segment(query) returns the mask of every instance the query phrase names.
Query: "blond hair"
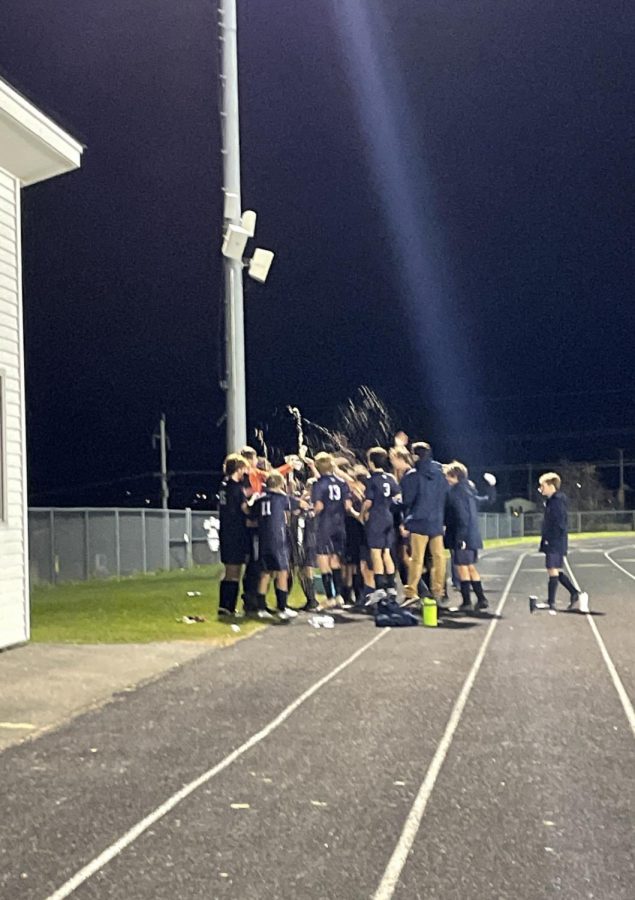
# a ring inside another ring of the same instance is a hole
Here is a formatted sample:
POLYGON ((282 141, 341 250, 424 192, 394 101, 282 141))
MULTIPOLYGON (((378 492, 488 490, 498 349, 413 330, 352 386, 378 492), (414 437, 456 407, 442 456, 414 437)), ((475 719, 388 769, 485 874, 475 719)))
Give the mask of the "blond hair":
POLYGON ((316 468, 320 475, 331 474, 333 471, 333 458, 331 454, 323 451, 316 455, 314 460, 316 468))
POLYGON ((558 473, 553 472, 549 472, 540 476, 539 481, 539 485, 547 484, 555 486, 556 490, 559 490, 561 485, 561 478, 558 473))
POLYGON ((443 467, 444 475, 452 477, 456 477, 458 481, 462 481, 467 480, 468 470, 465 465, 457 460, 454 460, 443 467))
POLYGON ((265 484, 266 488, 273 490, 284 488, 285 484, 285 480, 283 475, 280 472, 274 471, 266 478, 265 484))

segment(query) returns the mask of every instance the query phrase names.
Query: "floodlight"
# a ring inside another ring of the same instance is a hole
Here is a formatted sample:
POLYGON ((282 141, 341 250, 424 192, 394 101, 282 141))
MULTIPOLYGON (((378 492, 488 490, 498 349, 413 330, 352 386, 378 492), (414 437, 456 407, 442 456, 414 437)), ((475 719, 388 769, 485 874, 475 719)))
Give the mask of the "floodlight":
POLYGON ((233 225, 229 225, 225 234, 222 250, 222 254, 226 257, 236 261, 241 261, 243 257, 247 241, 250 236, 246 230, 240 226, 233 225))
POLYGON ((223 213, 225 221, 234 221, 239 220, 241 216, 241 212, 238 195, 235 193, 225 192, 224 197, 224 209, 223 213))
POLYGON ((257 248, 254 252, 253 256, 249 263, 248 273, 251 278, 262 283, 266 281, 270 268, 274 258, 274 253, 268 250, 257 248))
POLYGON ((241 225, 248 233, 250 237, 254 237, 255 232, 257 215, 255 211, 251 210, 247 210, 242 214, 241 225))

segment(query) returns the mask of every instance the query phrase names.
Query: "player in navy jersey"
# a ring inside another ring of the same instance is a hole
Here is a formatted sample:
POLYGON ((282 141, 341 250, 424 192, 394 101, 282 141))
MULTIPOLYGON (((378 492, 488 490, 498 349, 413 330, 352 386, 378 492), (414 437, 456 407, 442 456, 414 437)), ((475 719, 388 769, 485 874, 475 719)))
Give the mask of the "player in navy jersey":
POLYGON ((289 572, 291 564, 291 550, 288 527, 288 515, 293 511, 299 510, 301 504, 297 499, 286 494, 284 476, 278 472, 272 472, 266 479, 264 493, 258 496, 252 504, 251 515, 256 520, 258 528, 259 559, 261 568, 258 590, 259 607, 263 608, 270 578, 274 576, 278 618, 288 620, 297 616, 297 612, 287 607, 289 583, 289 572))
POLYGON ((393 508, 400 499, 399 487, 395 478, 384 469, 388 462, 388 453, 384 448, 372 447, 367 454, 370 476, 367 482, 363 510, 367 542, 369 547, 376 588, 395 592, 395 565, 393 557, 395 537, 393 508))
POLYGON ((221 560, 225 567, 223 578, 220 583, 220 591, 218 613, 219 617, 235 615, 242 566, 246 563, 250 548, 249 535, 246 522, 245 509, 246 496, 243 482, 248 466, 247 460, 238 454, 230 454, 225 459, 223 469, 225 476, 218 493, 220 527, 219 531, 221 560))
POLYGON ((356 515, 352 509, 350 490, 345 480, 334 474, 333 456, 322 451, 315 456, 315 464, 319 477, 312 488, 311 497, 317 519, 317 561, 324 587, 327 602, 340 606, 345 604, 341 596, 342 586, 342 575, 341 566, 346 544, 345 518, 347 513, 356 515))

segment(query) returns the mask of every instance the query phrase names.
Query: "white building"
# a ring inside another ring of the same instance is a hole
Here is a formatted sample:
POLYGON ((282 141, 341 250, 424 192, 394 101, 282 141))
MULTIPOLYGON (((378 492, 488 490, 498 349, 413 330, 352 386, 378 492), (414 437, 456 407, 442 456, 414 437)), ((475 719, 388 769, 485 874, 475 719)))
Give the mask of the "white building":
POLYGON ((81 162, 82 146, 8 84, 0 78, 0 649, 28 640, 30 631, 29 614, 24 367, 22 313, 20 201, 22 188, 78 168, 81 162))

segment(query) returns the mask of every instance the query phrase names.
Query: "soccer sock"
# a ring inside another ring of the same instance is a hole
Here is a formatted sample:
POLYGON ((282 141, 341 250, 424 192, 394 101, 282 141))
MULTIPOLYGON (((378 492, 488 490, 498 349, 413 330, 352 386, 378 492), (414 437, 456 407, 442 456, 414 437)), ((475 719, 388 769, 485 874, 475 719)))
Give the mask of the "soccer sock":
POLYGON ((563 585, 568 592, 573 596, 578 592, 569 578, 565 573, 561 571, 558 577, 559 582, 563 585))
POLYGON ((276 587, 275 590, 277 605, 278 610, 281 611, 285 610, 287 606, 288 591, 276 587))
POLYGON ((387 585, 386 584, 386 578, 385 574, 381 573, 377 573, 375 576, 375 583, 376 589, 385 589, 387 585))
POLYGON ((335 596, 336 595, 342 596, 343 582, 342 574, 341 569, 335 567, 332 571, 332 575, 335 592, 335 596))
POLYGON ((304 595, 309 603, 314 603, 316 598, 315 585, 312 577, 308 575, 301 575, 301 583, 304 595))
POLYGON ((463 605, 471 605, 470 591, 471 587, 471 581, 460 581, 460 588, 462 597, 462 601, 463 605))
POLYGON ((334 592, 333 575, 330 571, 326 573, 321 573, 322 582, 327 600, 334 598, 334 592))
POLYGON ((408 584, 409 580, 409 575, 408 564, 402 560, 399 564, 399 573, 401 582, 404 587, 408 584))
POLYGON ((231 612, 235 612, 239 587, 238 582, 222 580, 220 583, 219 607, 231 612))
POLYGON ((352 587, 348 585, 342 585, 341 591, 341 595, 345 603, 349 604, 351 599, 352 587))
POLYGON ((483 590, 481 580, 472 580, 471 584, 478 601, 486 601, 486 597, 483 590))
POLYGON ((554 607, 555 605, 556 594, 559 582, 559 576, 549 576, 548 583, 548 603, 550 607, 554 607))
POLYGON ((386 589, 395 589, 395 572, 391 573, 387 573, 384 577, 386 589))
POLYGON ((353 574, 353 590, 355 597, 356 602, 359 603, 363 598, 363 579, 361 573, 357 572, 353 574))
POLYGON ((263 593, 256 593, 257 606, 257 610, 262 611, 267 610, 266 599, 266 595, 263 593))

